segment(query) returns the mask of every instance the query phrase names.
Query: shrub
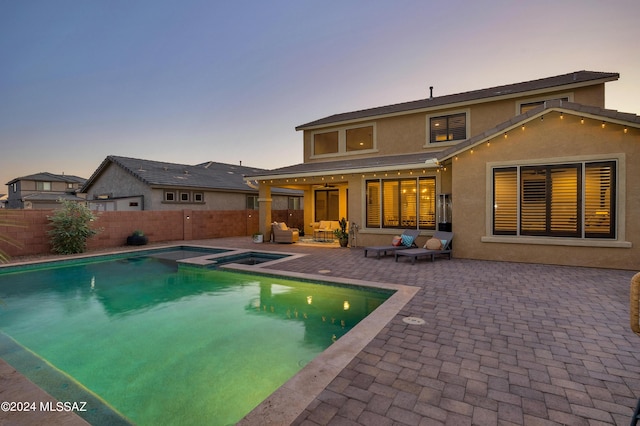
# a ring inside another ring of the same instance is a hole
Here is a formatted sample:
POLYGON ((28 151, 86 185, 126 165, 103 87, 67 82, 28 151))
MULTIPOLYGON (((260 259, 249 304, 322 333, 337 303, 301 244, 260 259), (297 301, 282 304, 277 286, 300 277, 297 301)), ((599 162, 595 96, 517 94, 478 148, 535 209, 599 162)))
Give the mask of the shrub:
POLYGON ((95 229, 90 226, 90 222, 95 221, 97 218, 85 204, 66 200, 60 200, 62 207, 56 211, 53 215, 48 217, 52 227, 48 232, 51 238, 52 249, 54 253, 63 254, 70 254, 81 253, 85 251, 88 238, 98 234, 99 230, 95 229))

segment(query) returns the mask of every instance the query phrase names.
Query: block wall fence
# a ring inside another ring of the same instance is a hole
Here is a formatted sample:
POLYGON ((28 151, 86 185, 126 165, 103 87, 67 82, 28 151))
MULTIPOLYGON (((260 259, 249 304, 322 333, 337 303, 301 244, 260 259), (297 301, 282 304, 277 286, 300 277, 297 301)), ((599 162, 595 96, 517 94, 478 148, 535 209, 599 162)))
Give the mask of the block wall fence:
MULTIPOLYGON (((228 211, 206 210, 181 210, 179 211, 125 211, 95 212, 97 219, 93 224, 94 228, 99 229, 100 233, 88 240, 87 251, 125 246, 127 237, 135 230, 142 230, 148 238, 150 243, 243 236, 249 236, 259 230, 259 215, 257 210, 236 210, 228 211)), ((48 232, 51 228, 48 218, 55 210, 0 210, 0 235, 15 241, 17 246, 0 240, 0 250, 11 257, 52 254, 48 232), (2 226, 3 221, 8 221, 19 226, 2 226)), ((271 217, 275 221, 284 222, 293 227, 303 227, 303 210, 274 210, 271 217)), ((267 241, 269 236, 264 236, 267 241)))

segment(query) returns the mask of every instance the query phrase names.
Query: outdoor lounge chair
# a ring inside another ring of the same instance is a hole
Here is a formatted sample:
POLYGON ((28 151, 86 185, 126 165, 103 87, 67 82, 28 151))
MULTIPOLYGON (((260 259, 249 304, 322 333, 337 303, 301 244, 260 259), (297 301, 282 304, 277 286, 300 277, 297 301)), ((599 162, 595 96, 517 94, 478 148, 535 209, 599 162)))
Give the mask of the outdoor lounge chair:
POLYGON ((424 248, 414 248, 395 252, 395 261, 397 262, 399 256, 404 256, 412 258, 412 264, 414 264, 417 258, 425 256, 427 257, 431 257, 431 261, 434 261, 436 256, 447 255, 450 260, 451 258, 451 243, 453 236, 453 232, 436 231, 432 237, 441 241, 441 249, 432 249, 426 248, 427 244, 426 243, 424 248))
POLYGON ((403 232, 402 236, 408 236, 413 238, 413 242, 411 246, 403 245, 402 244, 397 246, 396 245, 374 246, 364 248, 364 255, 366 258, 369 251, 376 252, 378 260, 380 258, 380 254, 383 253, 385 255, 393 253, 399 250, 404 250, 409 249, 412 247, 417 247, 415 244, 415 240, 419 235, 419 231, 414 229, 408 229, 403 232))
POLYGON ((273 241, 276 243, 293 243, 299 241, 299 230, 296 228, 288 228, 284 222, 279 223, 275 221, 272 225, 273 241))

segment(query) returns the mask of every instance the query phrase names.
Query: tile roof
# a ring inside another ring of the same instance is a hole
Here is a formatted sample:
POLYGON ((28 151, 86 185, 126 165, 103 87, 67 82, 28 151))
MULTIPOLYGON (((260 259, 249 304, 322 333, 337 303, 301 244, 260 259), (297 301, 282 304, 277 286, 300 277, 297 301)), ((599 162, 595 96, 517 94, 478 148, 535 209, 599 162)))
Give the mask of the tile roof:
POLYGON ((24 201, 35 201, 52 202, 56 202, 61 199, 72 201, 85 201, 85 199, 69 193, 47 193, 41 192, 27 195, 21 198, 24 201))
MULTIPOLYGON (((247 174, 265 173, 265 169, 214 162, 210 162, 194 165, 188 165, 109 155, 88 180, 81 191, 85 193, 93 183, 109 164, 114 164, 120 167, 137 179, 150 186, 192 188, 216 190, 248 192, 256 192, 256 189, 249 186, 244 182, 243 177, 247 174)), ((275 193, 299 193, 299 191, 280 189, 275 193)))
POLYGON ((350 112, 336 114, 295 127, 298 130, 348 121, 420 110, 458 104, 485 101, 490 98, 507 97, 544 89, 567 86, 580 86, 596 84, 619 79, 619 73, 586 71, 583 70, 561 75, 512 84, 505 85, 455 94, 436 97, 401 103, 350 112))
POLYGON ((303 163, 265 171, 259 174, 248 174, 247 178, 257 177, 264 178, 268 176, 300 175, 305 174, 330 173, 353 173, 360 169, 375 170, 373 169, 388 170, 397 167, 406 167, 408 166, 419 167, 425 164, 425 162, 434 158, 439 154, 436 152, 420 152, 400 155, 373 157, 309 163, 303 163))
POLYGON ((466 140, 443 151, 437 157, 439 161, 450 158, 460 152, 473 147, 506 131, 518 126, 542 115, 550 111, 562 111, 582 116, 621 124, 625 124, 640 128, 640 116, 630 113, 625 113, 614 110, 559 100, 550 100, 541 105, 502 123, 484 132, 466 140))
POLYGON ((82 184, 87 180, 84 178, 72 175, 56 174, 51 173, 47 172, 40 172, 38 173, 29 175, 16 178, 7 183, 6 185, 10 185, 16 182, 26 180, 35 181, 58 182, 62 182, 77 183, 82 184))

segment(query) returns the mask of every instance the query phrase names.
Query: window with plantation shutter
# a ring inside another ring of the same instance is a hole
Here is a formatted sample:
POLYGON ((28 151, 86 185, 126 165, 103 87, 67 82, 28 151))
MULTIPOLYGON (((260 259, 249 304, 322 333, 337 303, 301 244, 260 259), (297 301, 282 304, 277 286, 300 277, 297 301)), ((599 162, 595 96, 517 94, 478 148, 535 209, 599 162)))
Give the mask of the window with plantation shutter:
POLYGON ((367 227, 405 228, 414 229, 435 229, 435 177, 425 177, 424 178, 371 180, 366 182, 367 200, 367 227))
POLYGON ((439 117, 434 117, 430 118, 430 143, 446 142, 466 139, 466 113, 461 113, 452 115, 439 117))
POLYGON ((615 181, 616 165, 615 161, 601 162, 493 168, 493 235, 518 235, 587 238, 615 238, 615 181))
POLYGON ((366 186, 367 197, 366 204, 366 227, 381 227, 380 218, 381 211, 380 194, 380 181, 367 181, 366 186))
POLYGON ((590 238, 614 238, 615 198, 615 162, 599 162, 585 164, 585 235, 590 238))
POLYGON ((494 213, 493 228, 494 235, 516 235, 517 231, 517 213, 518 199, 517 168, 507 168, 505 169, 494 169, 493 183, 494 187, 493 209, 494 213))
POLYGON ((383 198, 383 227, 399 227, 399 181, 392 181, 384 180, 382 190, 383 198))
POLYGON ((419 229, 435 229, 436 218, 435 213, 436 192, 435 187, 435 179, 429 178, 431 179, 419 179, 419 198, 418 202, 419 218, 419 229))

